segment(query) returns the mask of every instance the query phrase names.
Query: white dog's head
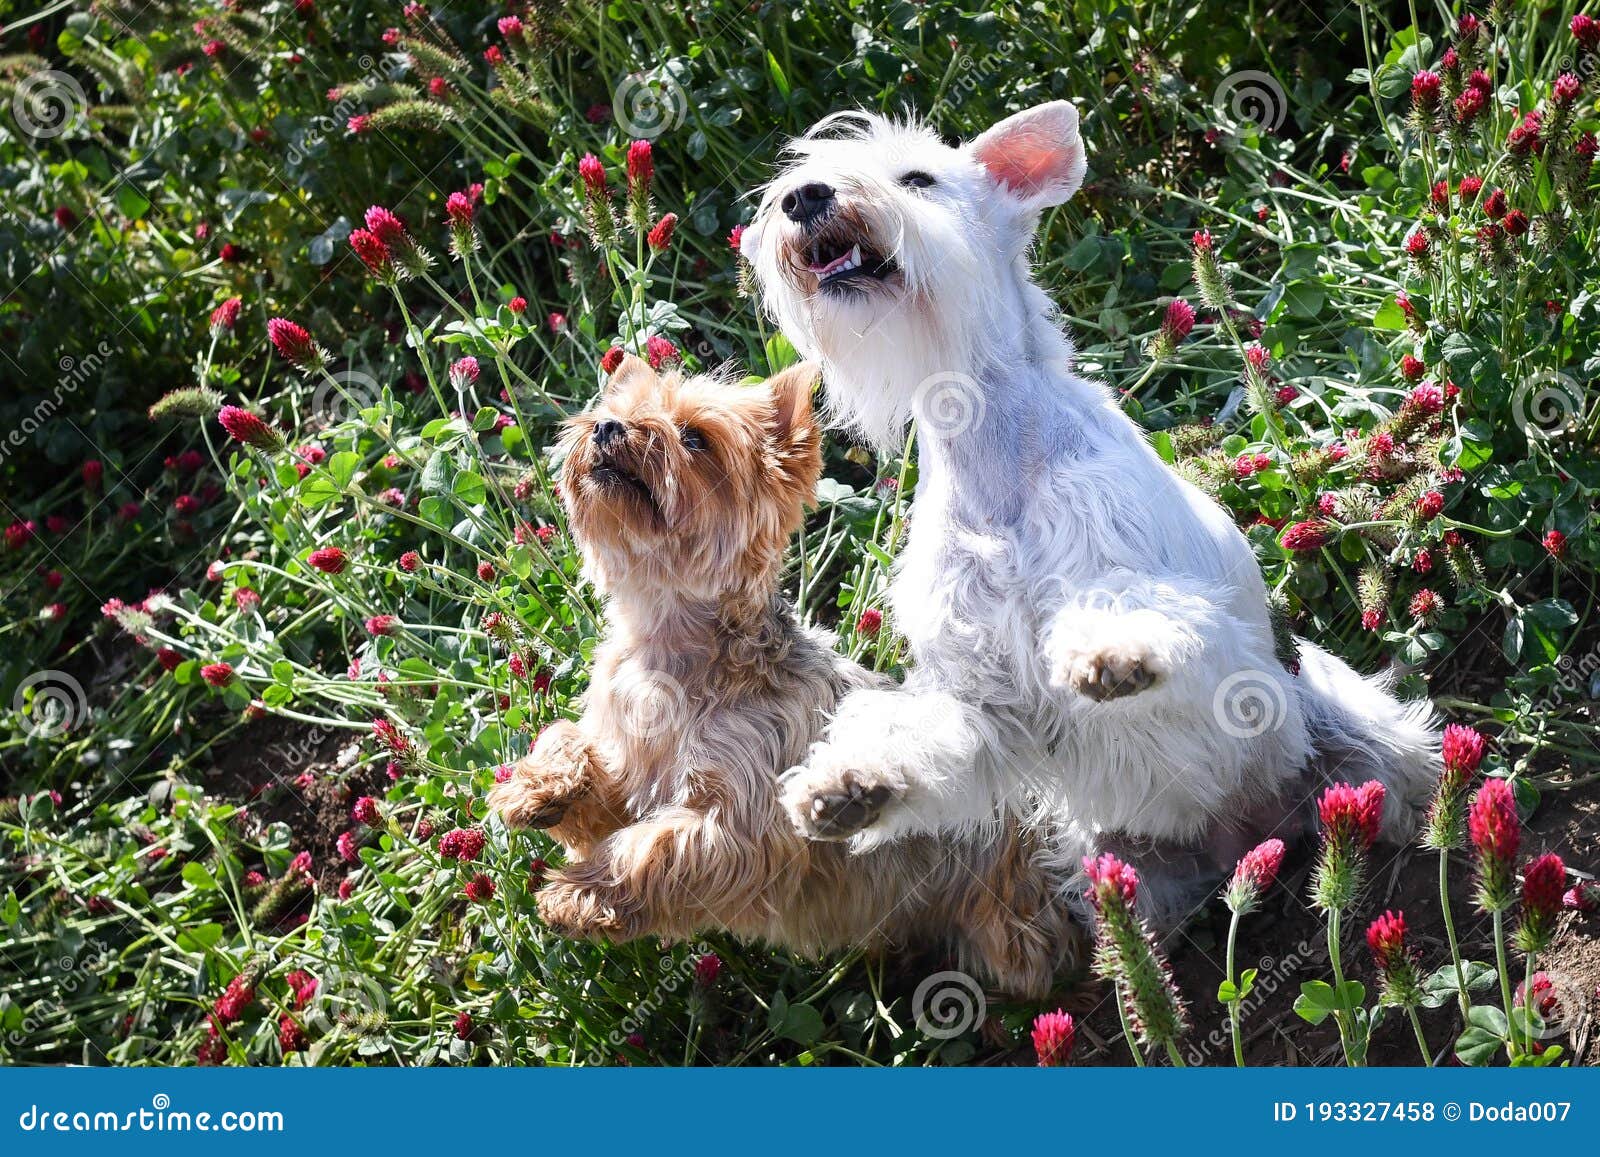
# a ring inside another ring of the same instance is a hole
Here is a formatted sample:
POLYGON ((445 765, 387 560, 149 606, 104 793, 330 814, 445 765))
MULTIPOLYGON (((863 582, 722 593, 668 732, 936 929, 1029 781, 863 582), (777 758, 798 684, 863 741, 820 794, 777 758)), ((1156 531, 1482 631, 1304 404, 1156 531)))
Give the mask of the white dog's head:
POLYGON ((763 195, 755 220, 744 232, 740 250, 754 267, 767 310, 806 356, 823 361, 830 371, 830 401, 842 416, 879 444, 895 444, 913 407, 912 391, 932 376, 969 372, 997 325, 1020 330, 1035 304, 1022 298, 1023 258, 1044 208, 1066 202, 1082 184, 1087 162, 1074 106, 1060 100, 1011 116, 960 148, 946 146, 929 128, 863 113, 840 113, 826 118, 786 148, 789 159, 763 195))

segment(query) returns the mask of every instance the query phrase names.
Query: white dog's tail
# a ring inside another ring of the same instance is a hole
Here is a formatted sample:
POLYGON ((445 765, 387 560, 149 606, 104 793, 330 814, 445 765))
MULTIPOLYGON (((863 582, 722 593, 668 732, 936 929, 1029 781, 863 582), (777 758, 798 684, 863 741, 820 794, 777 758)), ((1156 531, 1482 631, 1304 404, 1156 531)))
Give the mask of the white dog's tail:
POLYGON ((1391 677, 1364 678, 1342 661, 1310 641, 1296 639, 1301 667, 1296 681, 1313 751, 1313 771, 1321 781, 1359 783, 1374 779, 1384 783, 1387 792, 1383 836, 1385 840, 1402 844, 1411 838, 1437 784, 1440 772, 1440 739, 1432 706, 1426 699, 1402 703, 1391 694, 1391 677))

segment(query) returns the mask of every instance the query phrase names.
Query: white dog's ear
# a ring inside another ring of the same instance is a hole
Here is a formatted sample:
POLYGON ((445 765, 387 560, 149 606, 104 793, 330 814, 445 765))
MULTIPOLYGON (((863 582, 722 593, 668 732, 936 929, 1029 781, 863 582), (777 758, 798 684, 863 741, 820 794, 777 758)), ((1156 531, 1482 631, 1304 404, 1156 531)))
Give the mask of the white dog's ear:
POLYGON ((968 151, 987 171, 993 180, 1030 210, 1061 204, 1071 198, 1081 185, 1086 171, 1086 154, 1079 130, 1079 118, 1074 105, 1065 101, 1054 101, 1011 116, 987 130, 967 146, 968 151))

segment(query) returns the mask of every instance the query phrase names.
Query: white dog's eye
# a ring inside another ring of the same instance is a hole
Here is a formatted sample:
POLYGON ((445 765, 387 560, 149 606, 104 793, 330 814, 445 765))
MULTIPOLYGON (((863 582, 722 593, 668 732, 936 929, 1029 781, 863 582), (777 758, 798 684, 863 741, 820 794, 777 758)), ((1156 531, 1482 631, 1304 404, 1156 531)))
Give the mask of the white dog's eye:
POLYGON ((933 186, 936 182, 932 176, 925 172, 918 170, 913 170, 901 175, 898 182, 905 187, 922 189, 933 186))

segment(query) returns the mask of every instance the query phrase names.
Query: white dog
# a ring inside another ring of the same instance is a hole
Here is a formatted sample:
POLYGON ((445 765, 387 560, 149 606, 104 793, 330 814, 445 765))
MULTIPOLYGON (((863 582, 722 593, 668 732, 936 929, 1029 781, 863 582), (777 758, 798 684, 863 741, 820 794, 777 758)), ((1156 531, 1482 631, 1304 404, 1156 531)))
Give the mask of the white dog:
POLYGON ((862 849, 914 831, 965 829, 992 820, 996 808, 1068 815, 1099 843, 1207 880, 1303 805, 1324 779, 1382 780, 1388 788, 1386 836, 1405 839, 1435 779, 1437 743, 1427 703, 1404 705, 1317 646, 1300 640, 1297 673, 1276 658, 1266 590, 1248 542, 1223 510, 1165 466, 1104 387, 1073 374, 1073 349, 1044 293, 1031 281, 1026 254, 1044 208, 1066 202, 1082 183, 1087 162, 1074 107, 1058 101, 1012 116, 959 149, 945 145, 928 129, 859 113, 831 116, 795 142, 741 242, 770 312, 799 350, 822 363, 834 412, 882 448, 900 445, 908 419, 917 418, 919 475, 907 543, 889 594, 895 620, 915 660, 903 689, 852 692, 806 760, 787 777, 785 807, 812 838, 853 838, 862 849))

